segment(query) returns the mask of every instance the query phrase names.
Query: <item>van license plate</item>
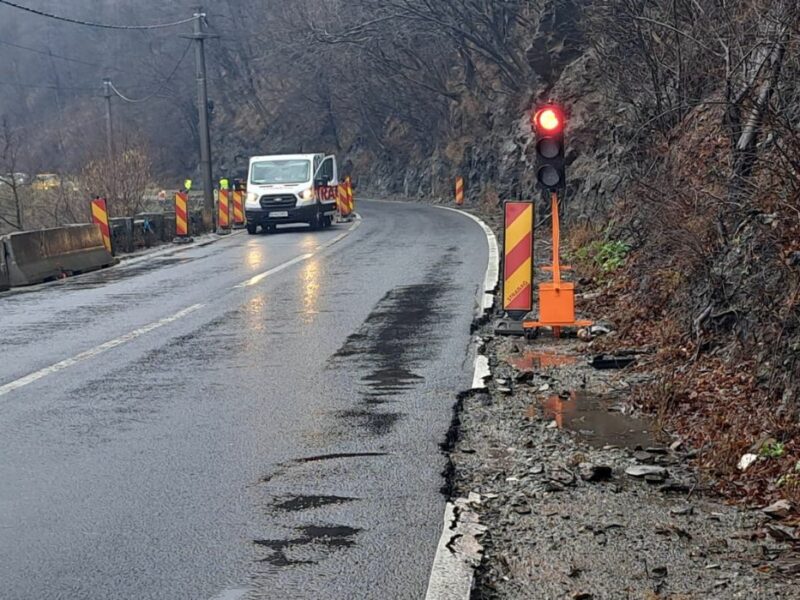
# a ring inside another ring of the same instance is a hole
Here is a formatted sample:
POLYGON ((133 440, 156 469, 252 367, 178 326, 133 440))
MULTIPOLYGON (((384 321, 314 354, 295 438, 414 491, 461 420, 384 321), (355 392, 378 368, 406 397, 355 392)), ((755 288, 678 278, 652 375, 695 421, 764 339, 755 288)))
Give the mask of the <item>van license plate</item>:
POLYGON ((269 215, 270 218, 285 218, 289 216, 288 212, 286 211, 280 211, 276 212, 270 212, 269 215))

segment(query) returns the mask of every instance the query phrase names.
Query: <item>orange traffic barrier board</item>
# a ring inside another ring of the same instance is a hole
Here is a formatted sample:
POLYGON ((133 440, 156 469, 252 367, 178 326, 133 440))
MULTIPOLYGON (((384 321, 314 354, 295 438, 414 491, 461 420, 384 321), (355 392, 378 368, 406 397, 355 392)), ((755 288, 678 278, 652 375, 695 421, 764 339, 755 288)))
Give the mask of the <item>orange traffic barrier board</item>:
POLYGON ((104 245, 108 251, 108 252, 113 254, 106 199, 100 198, 96 198, 91 201, 92 222, 100 227, 104 245))
POLYGON ((218 217, 219 229, 230 229, 230 194, 229 190, 219 190, 218 217))
POLYGON ((464 204, 465 195, 464 186, 464 181, 463 177, 457 177, 455 185, 455 199, 456 205, 461 206, 464 204))
POLYGON ((175 197, 176 227, 176 233, 177 237, 189 237, 189 232, 188 199, 188 194, 184 192, 178 192, 175 197))
POLYGON ((533 309, 533 246, 534 204, 530 202, 506 202, 504 206, 504 269, 503 292, 503 310, 509 313, 527 313, 533 309))

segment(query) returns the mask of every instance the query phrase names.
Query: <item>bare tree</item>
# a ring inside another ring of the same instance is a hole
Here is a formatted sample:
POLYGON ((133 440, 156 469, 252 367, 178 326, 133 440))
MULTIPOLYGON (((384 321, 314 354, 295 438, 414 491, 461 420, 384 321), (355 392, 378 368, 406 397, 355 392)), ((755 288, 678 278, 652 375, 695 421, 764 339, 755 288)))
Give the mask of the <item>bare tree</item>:
POLYGON ((12 129, 9 123, 8 118, 4 116, 0 121, 0 222, 16 230, 23 230, 25 225, 23 219, 23 200, 21 187, 25 184, 24 176, 20 172, 20 152, 22 144, 22 137, 20 133, 12 129))

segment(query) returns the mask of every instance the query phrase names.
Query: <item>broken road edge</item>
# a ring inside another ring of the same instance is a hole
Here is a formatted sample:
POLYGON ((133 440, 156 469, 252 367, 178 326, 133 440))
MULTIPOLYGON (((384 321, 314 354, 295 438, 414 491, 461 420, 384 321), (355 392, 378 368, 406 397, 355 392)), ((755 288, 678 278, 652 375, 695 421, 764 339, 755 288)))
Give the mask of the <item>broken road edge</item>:
MULTIPOLYGON (((486 379, 491 375, 487 356, 480 337, 475 336, 470 347, 475 356, 472 388, 459 394, 453 410, 453 417, 442 450, 448 461, 444 472, 445 482, 442 491, 447 499, 445 508, 443 529, 439 540, 430 575, 425 600, 468 600, 471 596, 475 572, 482 560, 483 552, 479 539, 486 531, 486 527, 480 524, 477 512, 473 510, 474 503, 480 503, 480 498, 472 494, 467 498, 453 498, 455 467, 450 457, 457 441, 460 427, 460 415, 465 397, 486 392, 486 379)), ((473 333, 490 319, 499 282, 499 248, 496 236, 489 226, 479 218, 465 211, 444 207, 437 208, 458 213, 472 220, 480 226, 486 236, 489 252, 488 262, 484 280, 478 292, 475 315, 471 329, 473 333)))

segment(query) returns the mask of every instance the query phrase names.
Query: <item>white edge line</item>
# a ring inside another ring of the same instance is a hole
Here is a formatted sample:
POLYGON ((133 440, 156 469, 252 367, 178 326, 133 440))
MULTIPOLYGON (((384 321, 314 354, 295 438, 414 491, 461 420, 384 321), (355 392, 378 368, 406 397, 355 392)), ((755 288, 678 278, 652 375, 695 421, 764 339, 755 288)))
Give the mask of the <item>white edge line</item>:
POLYGON ((489 249, 489 259, 482 290, 480 294, 481 299, 479 303, 478 314, 479 317, 494 307, 495 300, 494 295, 499 282, 499 261, 500 255, 498 242, 494 233, 491 229, 484 221, 472 214, 461 210, 448 207, 433 205, 437 208, 457 213, 466 217, 472 220, 482 228, 486 236, 489 249))
POLYGON ((203 304, 196 304, 180 311, 171 316, 149 324, 124 335, 78 354, 4 385, 0 387, 0 397, 35 382, 47 376, 66 369, 79 363, 95 357, 107 351, 134 340, 148 333, 178 320, 202 308, 203 304))
MULTIPOLYGON (((443 529, 439 540, 430 575, 425 600, 469 600, 472 590, 475 569, 480 562, 482 549, 476 539, 486 528, 478 524, 478 515, 471 511, 468 501, 459 499, 454 502, 446 502, 443 529), (456 517, 456 506, 460 509, 456 517), (453 543, 455 551, 449 546, 453 543)), ((490 228, 480 219, 472 214, 448 207, 437 206, 439 208, 461 214, 475 221, 484 230, 489 248, 489 257, 478 310, 478 317, 482 316, 494 306, 494 295, 499 279, 499 250, 496 237, 490 228)), ((476 353, 472 386, 473 390, 486 389, 486 380, 491 374, 488 357, 479 354, 480 338, 476 336, 472 342, 476 353)))

